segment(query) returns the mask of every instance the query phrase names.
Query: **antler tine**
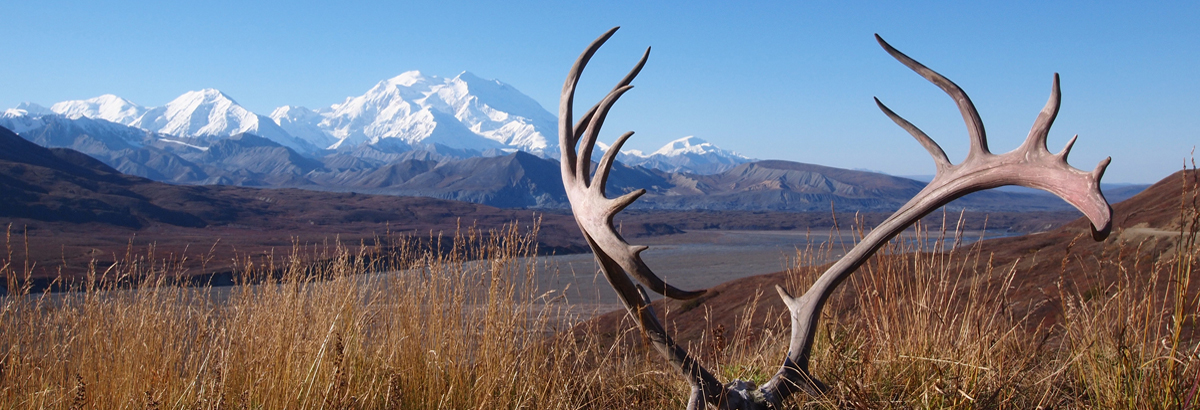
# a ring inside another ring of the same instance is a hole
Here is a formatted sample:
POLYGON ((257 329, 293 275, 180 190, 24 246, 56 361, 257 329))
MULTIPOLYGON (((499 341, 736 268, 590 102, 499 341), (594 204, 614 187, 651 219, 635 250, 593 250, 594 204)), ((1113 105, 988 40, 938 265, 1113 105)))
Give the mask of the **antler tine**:
POLYGON ((874 98, 877 106, 891 119, 897 124, 911 134, 929 153, 933 159, 938 173, 941 173, 943 169, 950 168, 952 164, 941 147, 925 133, 910 122, 902 118, 884 104, 878 98, 874 98))
POLYGON ((1077 133, 1066 143, 1064 147, 1057 156, 1061 158, 1064 162, 1067 161, 1070 152, 1072 148, 1078 137, 1077 133))
POLYGON ((1107 157, 1100 162, 1092 173, 1096 181, 1099 181, 1103 176, 1105 172, 1107 167, 1111 161, 1111 157, 1107 157))
POLYGON ((634 133, 630 131, 622 135, 610 146, 608 151, 604 153, 597 167, 595 177, 592 183, 592 189, 601 193, 605 192, 607 182, 611 169, 616 157, 623 145, 634 133))
MULTIPOLYGON (((584 125, 592 123, 593 117, 605 100, 603 100, 589 108, 576 124, 572 135, 574 139, 570 140, 573 149, 588 130, 593 128, 584 125)), ((629 87, 632 80, 636 78, 647 61, 651 49, 648 47, 638 62, 614 88, 610 91, 609 95, 616 93, 618 98, 625 91, 621 88, 629 87)), ((577 166, 577 174, 582 175, 588 175, 591 165, 591 154, 594 148, 595 133, 589 142, 585 142, 581 148, 584 152, 583 158, 588 161, 584 164, 577 166)), ((584 182, 590 184, 591 177, 585 177, 584 182)), ((607 180, 607 174, 600 179, 607 180)), ((618 27, 610 30, 610 33, 615 31, 618 27)), ((615 99, 609 104, 615 103, 615 99)))
POLYGON ((1061 100, 1061 92, 1060 88, 1059 75, 1055 72, 1052 86, 1052 90, 1046 105, 1039 113, 1026 140, 1022 145, 1020 149, 1030 152, 1036 151, 1045 153, 1049 153, 1047 146, 1047 139, 1049 131, 1059 111, 1061 100))
POLYGON ((620 27, 614 27, 603 34, 591 43, 577 59, 568 73, 560 96, 559 119, 560 149, 562 153, 561 161, 564 173, 569 171, 567 164, 574 164, 576 159, 575 143, 577 142, 576 129, 572 124, 573 116, 572 112, 574 95, 581 73, 590 59, 595 53, 620 27))
POLYGON ((906 66, 936 85, 953 98, 960 111, 966 124, 971 144, 968 158, 990 154, 982 121, 972 102, 963 90, 950 80, 895 49, 877 34, 875 34, 876 41, 892 56, 906 66))
MULTIPOLYGON (((612 90, 613 91, 630 84, 634 78, 638 75, 648 59, 651 48, 648 46, 640 60, 634 67, 612 90)), ((590 121, 591 117, 599 107, 599 103, 589 108, 576 124, 576 132, 573 136, 577 139, 580 138, 583 132, 583 126, 590 121)))
MULTIPOLYGON (((563 148, 564 156, 561 167, 566 191, 581 227, 597 244, 600 252, 606 252, 618 262, 623 270, 654 291, 674 299, 690 299, 702 295, 705 291, 684 291, 668 284, 653 273, 611 225, 613 215, 634 201, 645 190, 635 191, 615 199, 606 199, 603 192, 595 192, 588 188, 590 161, 590 149, 608 111, 619 96, 629 88, 629 84, 619 84, 596 107, 582 137, 590 140, 583 147, 586 155, 578 156, 573 146, 563 148)), ((573 103, 573 93, 580 74, 587 61, 617 28, 614 28, 593 42, 579 58, 569 73, 560 102, 560 113, 570 114, 571 110, 566 105, 573 103)), ((560 116, 560 141, 565 144, 577 142, 573 136, 580 135, 578 130, 570 125, 571 118, 560 116)), ((621 82, 630 82, 645 64, 641 60, 621 82)), ((643 56, 644 61, 648 57, 649 49, 643 56)))
POLYGON ((591 117, 591 120, 586 128, 580 141, 579 154, 576 171, 583 180, 586 185, 590 184, 590 179, 589 174, 592 162, 591 157, 599 132, 609 112, 615 103, 624 93, 633 88, 633 85, 625 85, 611 91, 597 106, 598 108, 591 117))
MULTIPOLYGON (((1104 220, 1104 223, 1098 225, 1094 219, 1088 214, 1089 219, 1092 219, 1091 229, 1091 233, 1094 240, 1099 241, 1106 239, 1111 231, 1111 216, 1112 210, 1110 205, 1107 208, 1097 212, 1106 212, 1107 219, 1104 220)), ((1111 157, 1107 157, 1098 163, 1097 167, 1089 174, 1095 185, 1094 191, 1103 199, 1103 195, 1100 191, 1100 182, 1107 168, 1111 161, 1111 157)), ((1075 142, 1073 138, 1071 142, 1075 142)))

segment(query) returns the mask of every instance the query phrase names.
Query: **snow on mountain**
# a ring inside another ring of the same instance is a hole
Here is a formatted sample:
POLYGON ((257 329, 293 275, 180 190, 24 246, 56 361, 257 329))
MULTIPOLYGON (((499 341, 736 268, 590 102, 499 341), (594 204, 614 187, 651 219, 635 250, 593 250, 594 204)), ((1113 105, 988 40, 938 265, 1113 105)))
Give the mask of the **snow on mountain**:
POLYGON ((514 148, 543 155, 554 139, 556 118, 531 99, 505 83, 494 80, 484 80, 466 71, 451 79, 423 75, 418 71, 410 71, 378 83, 364 94, 320 110, 308 110, 282 107, 270 116, 280 126, 298 135, 310 132, 314 126, 337 140, 330 148, 355 146, 363 143, 376 144, 387 138, 397 138, 409 144, 441 144, 452 148, 478 150, 514 148), (313 115, 321 117, 316 122, 313 115))
POLYGON ((434 107, 439 100, 452 109, 455 117, 474 131, 487 138, 525 151, 539 153, 545 151, 556 139, 556 117, 545 110, 537 102, 508 85, 496 80, 484 80, 469 72, 464 72, 447 82, 444 87, 435 87, 435 94, 427 98, 427 102, 434 107))
POLYGON ((237 134, 248 133, 269 139, 300 152, 311 152, 319 149, 315 144, 292 136, 268 117, 256 114, 242 107, 224 93, 214 89, 205 89, 185 93, 163 106, 150 109, 130 125, 147 130, 172 135, 199 138, 205 140, 217 140, 237 134))
POLYGON ((38 105, 30 103, 22 103, 16 108, 6 109, 0 116, 0 125, 18 134, 40 127, 44 123, 37 119, 47 113, 53 113, 46 109, 38 105))
POLYGON ((745 158, 742 156, 732 151, 722 149, 702 139, 692 136, 688 136, 671 142, 665 145, 650 155, 662 155, 672 157, 691 154, 698 155, 702 155, 711 153, 723 156, 745 158))
POLYGON ((146 131, 101 119, 93 119, 85 117, 72 118, 51 112, 43 107, 22 104, 22 108, 9 109, 0 115, 0 127, 6 128, 39 145, 55 148, 63 147, 72 148, 90 155, 107 158, 113 155, 119 155, 119 151, 132 149, 142 146, 149 136, 146 131))
POLYGON ((284 106, 276 109, 269 115, 270 119, 292 136, 308 141, 321 148, 326 148, 340 141, 319 128, 319 123, 325 118, 316 112, 305 107, 289 106, 284 106))
MULTIPOLYGON (((312 152, 318 149, 318 144, 294 136, 285 131, 270 118, 256 114, 240 106, 231 98, 214 88, 185 93, 163 106, 150 108, 140 106, 122 98, 109 94, 85 100, 62 101, 53 105, 48 111, 72 119, 86 118, 105 121, 138 128, 149 132, 214 141, 241 133, 250 133, 270 139, 301 152, 312 152)), ((34 105, 24 108, 27 113, 34 107, 41 108, 34 105)), ((328 142, 328 137, 317 142, 328 142)))
POLYGON ((377 145, 388 139, 395 139, 379 146, 394 150, 436 146, 467 152, 521 150, 544 156, 556 154, 556 117, 530 98, 509 85, 496 80, 485 80, 466 71, 450 79, 409 71, 378 83, 364 94, 318 110, 292 106, 277 107, 269 116, 259 115, 244 108, 226 94, 214 89, 190 91, 161 107, 144 107, 110 94, 89 99, 58 102, 48 109, 34 104, 24 104, 8 111, 11 117, 55 113, 71 119, 87 118, 127 125, 151 132, 212 142, 241 133, 250 133, 270 139, 302 153, 313 153, 321 149, 349 148, 364 144, 377 145))
MULTIPOLYGON (((688 172, 700 174, 714 174, 730 169, 739 164, 753 160, 733 151, 723 149, 695 136, 688 136, 670 142, 650 154, 646 154, 638 150, 624 150, 618 156, 618 160, 627 164, 654 168, 671 172, 688 172)), ((608 150, 606 145, 603 149, 608 150)))
POLYGON ((27 115, 32 116, 38 116, 48 114, 53 114, 53 111, 47 108, 37 104, 29 102, 22 102, 16 108, 8 109, 4 112, 10 116, 23 116, 27 115))
MULTIPOLYGON (((545 157, 558 155, 556 117, 531 98, 501 81, 484 79, 465 71, 452 78, 425 75, 418 71, 409 71, 392 78, 381 81, 361 95, 346 98, 343 102, 315 110, 296 106, 280 106, 268 116, 259 115, 244 108, 226 94, 214 89, 187 92, 161 107, 143 107, 111 94, 84 100, 63 101, 47 108, 27 103, 4 112, 11 118, 55 113, 71 119, 88 118, 131 126, 149 132, 191 139, 194 143, 209 144, 242 133, 258 135, 305 154, 313 154, 322 149, 352 149, 364 144, 395 153, 416 149, 432 149, 472 156, 488 152, 524 151, 545 157)), ((715 173, 750 160, 734 152, 722 149, 692 135, 672 142, 650 154, 628 149, 617 157, 621 162, 672 171, 715 173)), ((14 126, 27 128, 36 126, 13 119, 7 122, 14 126)))
POLYGON ((49 109, 55 113, 60 114, 72 119, 77 119, 83 117, 94 119, 100 119, 124 125, 131 125, 136 121, 146 112, 145 108, 124 99, 111 94, 106 94, 90 99, 65 101, 54 104, 49 109))

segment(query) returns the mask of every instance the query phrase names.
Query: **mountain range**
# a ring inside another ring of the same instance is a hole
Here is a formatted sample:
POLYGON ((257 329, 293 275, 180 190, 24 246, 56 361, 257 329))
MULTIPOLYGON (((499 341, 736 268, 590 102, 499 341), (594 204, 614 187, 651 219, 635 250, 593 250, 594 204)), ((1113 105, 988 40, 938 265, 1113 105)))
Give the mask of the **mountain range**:
MULTIPOLYGON (((329 246, 330 239, 346 244, 375 244, 396 234, 418 240, 454 232, 464 226, 493 230, 513 221, 528 224, 540 220, 539 249, 550 254, 586 251, 571 215, 559 210, 502 209, 481 204, 405 195, 365 195, 354 192, 322 192, 318 189, 255 188, 238 186, 169 184, 124 174, 96 159, 72 149, 43 147, 0 127, 0 198, 0 218, 28 244, 20 257, 35 263, 35 277, 49 280, 61 274, 74 275, 92 266, 110 266, 135 247, 160 255, 169 255, 202 279, 223 277, 248 256, 269 258, 278 249, 291 249, 298 244, 329 246)), ((638 167, 617 166, 611 183, 621 191, 650 186, 652 192, 645 197, 648 209, 687 204, 693 211, 658 212, 653 210, 631 211, 617 218, 624 235, 632 237, 678 233, 683 229, 796 229, 830 225, 827 204, 815 199, 806 205, 811 213, 769 212, 788 203, 763 199, 753 211, 711 211, 730 207, 731 198, 766 191, 797 205, 802 195, 828 199, 843 213, 856 206, 885 207, 919 184, 906 179, 778 161, 738 165, 737 171, 708 176, 669 173, 638 167), (702 190, 703 195, 688 195, 687 190, 702 190)), ((564 200, 555 162, 522 152, 507 155, 447 161, 411 157, 377 169, 363 169, 358 184, 384 191, 423 188, 427 195, 520 207, 555 207, 564 200)), ((190 149, 197 158, 208 156, 211 163, 240 169, 242 177, 258 178, 292 176, 293 181, 315 179, 323 173, 338 175, 325 165, 264 138, 244 133, 200 150, 176 142, 165 146, 190 149)), ((1003 213, 993 213, 989 229, 1045 229, 1035 226, 1062 220, 1064 212, 1048 212, 1035 224, 1003 222, 1003 213)), ((882 219, 884 213, 858 213, 867 220, 882 219)))
MULTIPOLYGON (((161 107, 144 107, 113 95, 55 103, 48 108, 27 102, 0 114, 0 125, 39 145, 54 148, 70 148, 93 157, 118 172, 176 184, 256 186, 442 198, 510 208, 566 208, 567 202, 558 173, 555 117, 515 88, 496 80, 485 80, 467 72, 447 79, 411 71, 380 82, 363 94, 317 110, 286 105, 265 116, 247 110, 226 94, 213 89, 188 92, 161 107)), ((649 154, 632 149, 620 153, 608 187, 612 196, 643 188, 649 193, 634 206, 642 209, 824 211, 833 206, 845 211, 885 211, 896 209, 923 186, 920 182, 876 173, 846 170, 785 161, 755 161, 691 135, 674 141, 649 154)), ((1048 195, 1016 192, 985 192, 960 199, 952 208, 989 211, 1058 210, 1068 206, 1048 195)), ((601 143, 596 156, 609 148, 601 143)))
MULTIPOLYGON (((267 115, 253 113, 219 90, 209 89, 188 92, 160 107, 144 107, 114 95, 105 95, 85 100, 62 101, 47 108, 31 103, 24 103, 6 112, 7 117, 58 115, 71 119, 85 118, 108 121, 149 132, 204 141, 212 141, 243 133, 250 133, 269 139, 306 155, 318 154, 323 150, 334 150, 390 141, 391 148, 440 145, 459 150, 483 152, 492 149, 511 151, 519 150, 545 157, 557 157, 556 118, 531 98, 504 82, 482 79, 466 71, 450 79, 424 75, 417 71, 410 71, 378 83, 362 95, 347 97, 344 101, 316 109, 293 106, 279 107, 267 115)), ((706 147, 703 153, 745 159, 736 153, 706 147)), ((655 153, 673 156, 667 146, 655 153)), ((639 152, 629 151, 633 157, 648 157, 639 152)), ((704 141, 693 141, 691 145, 699 146, 704 141)))
MULTIPOLYGON (((278 250, 285 253, 303 245, 392 246, 392 240, 407 236, 412 241, 430 241, 472 227, 484 233, 515 223, 526 226, 539 221, 538 250, 545 253, 570 253, 585 250, 574 221, 569 215, 500 209, 479 204, 430 198, 324 192, 296 189, 264 189, 217 185, 201 186, 168 184, 121 173, 99 161, 71 149, 41 147, 5 129, 0 129, 0 199, 0 220, 25 244, 9 259, 24 260, 38 287, 50 286, 55 277, 80 275, 95 266, 101 271, 132 253, 160 257, 179 265, 178 274, 207 277, 218 273, 227 276, 249 257, 268 258, 278 250)), ((625 225, 635 235, 648 229, 638 224, 625 225)))

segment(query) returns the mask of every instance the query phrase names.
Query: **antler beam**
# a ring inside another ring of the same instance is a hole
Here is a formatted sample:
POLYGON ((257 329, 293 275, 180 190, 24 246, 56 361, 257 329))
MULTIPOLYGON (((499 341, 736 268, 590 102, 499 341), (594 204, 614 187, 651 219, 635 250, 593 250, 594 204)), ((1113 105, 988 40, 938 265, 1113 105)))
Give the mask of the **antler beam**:
POLYGON ((798 390, 819 396, 828 389, 807 370, 821 309, 834 290, 885 243, 925 215, 968 193, 1005 185, 1018 185, 1050 191, 1075 206, 1091 220, 1094 238, 1103 240, 1110 228, 1111 210, 1098 185, 1109 160, 1105 159, 1090 173, 1073 168, 1065 161, 1075 138, 1057 155, 1046 149, 1047 134, 1058 112, 1060 97, 1058 77, 1056 73, 1049 102, 1038 116, 1026 141, 1013 152, 998 155, 990 153, 981 119, 967 95, 951 81, 891 47, 877 35, 878 42, 889 54, 939 87, 954 99, 967 125, 971 146, 966 159, 958 165, 952 164, 939 145, 926 134, 876 100, 883 113, 915 137, 933 157, 937 174, 931 183, 821 275, 806 294, 796 299, 781 287, 775 287, 791 312, 792 330, 788 353, 779 371, 760 389, 751 382, 736 380, 724 386, 668 336, 652 309, 643 287, 632 282, 630 275, 649 288, 670 298, 687 299, 702 295, 704 291, 682 291, 660 280, 639 257, 646 247, 629 245, 613 228, 613 217, 646 192, 642 189, 611 200, 604 195, 605 185, 617 152, 633 132, 623 134, 604 154, 592 178, 591 157, 599 132, 611 107, 628 89, 648 57, 649 49, 630 73, 599 103, 587 111, 577 124, 572 124, 573 95, 582 70, 601 45, 618 29, 613 28, 594 41, 581 55, 568 74, 560 99, 560 144, 562 151, 561 174, 574 215, 604 274, 653 346, 686 378, 692 389, 687 409, 700 409, 710 405, 723 409, 774 409, 798 390))

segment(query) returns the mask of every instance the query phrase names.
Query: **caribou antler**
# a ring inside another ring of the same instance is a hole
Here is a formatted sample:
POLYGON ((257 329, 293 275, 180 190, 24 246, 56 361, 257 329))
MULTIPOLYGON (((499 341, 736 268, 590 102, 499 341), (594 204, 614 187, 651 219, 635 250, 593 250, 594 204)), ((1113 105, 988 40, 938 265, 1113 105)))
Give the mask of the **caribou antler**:
POLYGON ((953 165, 939 145, 914 125, 900 117, 876 99, 876 103, 886 115, 916 138, 932 156, 936 166, 936 176, 925 188, 866 236, 844 256, 823 273, 802 297, 794 298, 780 286, 776 289, 791 312, 792 332, 788 355, 781 369, 763 388, 785 397, 798 389, 824 390, 825 386, 811 376, 807 370, 812 345, 823 306, 836 287, 888 241, 924 216, 956 199, 972 192, 1008 185, 1018 185, 1045 190, 1062 198, 1085 214, 1091 222, 1093 238, 1100 241, 1107 236, 1111 226, 1111 209, 1100 190, 1099 183, 1111 158, 1103 159, 1092 173, 1072 168, 1066 160, 1075 138, 1071 139, 1059 154, 1051 154, 1046 146, 1048 132, 1058 112, 1060 101, 1059 77, 1055 74, 1049 100, 1037 117, 1025 143, 1009 153, 997 155, 989 151, 982 121, 969 97, 953 82, 900 52, 876 35, 877 42, 893 57, 942 89, 955 101, 966 123, 970 140, 969 154, 961 164, 953 165))
POLYGON ((646 247, 629 245, 613 227, 613 217, 644 193, 644 189, 632 192, 615 199, 606 198, 604 194, 606 182, 616 155, 633 132, 624 133, 604 154, 596 170, 596 178, 590 178, 591 154, 601 127, 609 111, 618 98, 632 87, 630 83, 643 66, 649 54, 649 48, 639 62, 623 80, 599 103, 584 114, 578 125, 572 125, 572 109, 574 93, 580 74, 594 53, 619 28, 613 28, 594 41, 579 57, 570 71, 564 85, 560 100, 559 123, 562 180, 575 217, 605 276, 616 291, 623 304, 658 351, 679 371, 687 378, 692 390, 688 409, 702 409, 705 402, 719 401, 721 388, 719 381, 667 335, 650 306, 650 302, 642 287, 634 284, 626 274, 631 274, 643 284, 663 295, 678 299, 688 299, 700 296, 704 291, 687 292, 672 287, 656 276, 642 261, 640 254, 646 247), (574 147, 582 140, 578 154, 574 147))
POLYGON ((651 308, 645 292, 626 275, 630 274, 655 291, 676 299, 698 297, 703 291, 687 292, 672 288, 652 273, 638 255, 647 247, 630 245, 614 230, 611 218, 646 192, 642 189, 614 199, 604 197, 604 187, 616 154, 632 133, 623 134, 603 156, 593 180, 590 176, 590 157, 605 116, 643 66, 649 51, 629 74, 604 99, 585 114, 578 125, 572 126, 573 95, 581 71, 597 49, 616 31, 615 27, 593 42, 573 65, 562 91, 560 110, 560 145, 562 149, 562 177, 574 214, 604 273, 625 306, 656 349, 687 379, 692 388, 688 409, 699 409, 708 404, 724 409, 778 409, 786 398, 802 390, 814 395, 823 394, 827 387, 808 372, 808 362, 821 310, 834 289, 890 239, 927 214, 968 193, 1005 185, 1019 185, 1050 191, 1075 206, 1091 220, 1093 236, 1099 241, 1108 235, 1112 212, 1098 185, 1109 159, 1104 160, 1090 173, 1073 168, 1065 161, 1075 138, 1057 155, 1046 149, 1046 137, 1059 108, 1060 96, 1057 73, 1048 103, 1038 116, 1026 141, 1012 152, 996 155, 988 150, 984 128, 977 112, 967 95, 954 83, 898 51, 876 36, 880 44, 895 58, 944 90, 954 99, 967 124, 971 145, 967 159, 954 166, 937 143, 875 99, 882 111, 916 138, 934 158, 937 174, 930 184, 870 233, 819 278, 801 298, 793 298, 784 288, 775 287, 791 312, 792 332, 788 353, 780 370, 761 389, 750 382, 736 380, 724 386, 667 335, 651 308))

